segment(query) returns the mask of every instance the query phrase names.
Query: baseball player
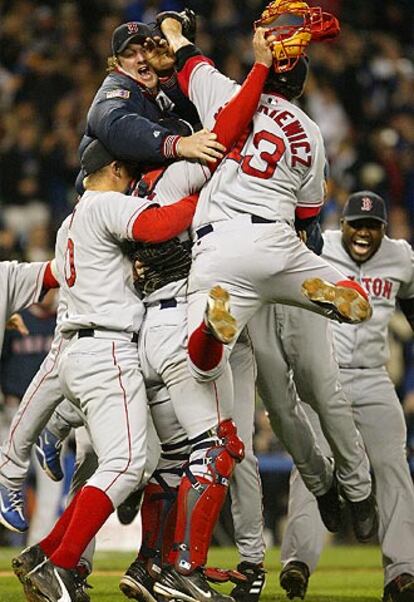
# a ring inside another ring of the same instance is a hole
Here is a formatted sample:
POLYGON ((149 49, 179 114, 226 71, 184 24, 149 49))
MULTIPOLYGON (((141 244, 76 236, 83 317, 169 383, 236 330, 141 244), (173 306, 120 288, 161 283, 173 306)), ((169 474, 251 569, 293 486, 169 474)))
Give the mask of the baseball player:
MULTIPOLYGON (((412 327, 414 314, 414 254, 407 241, 390 239, 385 234, 387 219, 385 205, 382 198, 368 190, 351 194, 344 208, 340 231, 327 231, 324 235, 325 242, 323 256, 331 263, 356 281, 363 283, 370 292, 373 309, 372 319, 362 325, 333 326, 336 356, 339 363, 341 384, 352 405, 355 422, 362 436, 375 478, 379 517, 378 534, 383 555, 384 577, 383 602, 408 602, 414 600, 414 489, 406 457, 406 428, 402 409, 386 369, 388 354, 387 333, 388 325, 398 301, 412 327)), ((313 501, 295 470, 291 478, 288 524, 282 546, 282 563, 281 584, 286 590, 289 598, 305 596, 309 575, 315 570, 323 545, 324 531, 313 501)), ((305 405, 321 444, 329 454, 329 446, 322 434, 315 414, 305 405)), ((307 389, 305 383, 301 392, 302 399, 307 400, 307 389)), ((304 320, 299 317, 300 324, 305 325, 304 320)))
MULTIPOLYGON (((174 444, 177 451, 179 440, 187 440, 191 447, 189 467, 183 477, 158 471, 164 478, 160 481, 156 474, 145 491, 143 506, 143 547, 136 561, 130 566, 120 584, 122 591, 129 597, 153 596, 153 583, 145 570, 147 563, 152 576, 156 576, 156 571, 166 558, 165 545, 161 546, 162 534, 167 532, 168 526, 164 524, 163 517, 170 515, 175 492, 179 483, 174 551, 169 553, 167 561, 170 566, 163 571, 161 587, 167 588, 166 596, 171 597, 172 589, 193 600, 201 600, 212 597, 218 600, 224 598, 207 584, 202 569, 205 563, 211 535, 228 487, 228 481, 242 445, 230 420, 231 409, 220 404, 221 387, 230 385, 218 381, 216 386, 195 383, 188 370, 185 351, 186 279, 190 262, 190 254, 184 264, 179 257, 179 270, 173 261, 173 247, 169 247, 170 255, 165 254, 168 268, 165 279, 153 280, 147 273, 144 290, 147 312, 140 336, 140 359, 153 410, 154 423, 163 446, 174 444), (152 403, 153 391, 164 384, 168 389, 176 417, 174 424, 158 402, 152 403), (193 405, 194 412, 188 413, 188 403, 193 405), (163 548, 160 560, 159 547, 163 548)), ((176 196, 182 196, 194 180, 194 166, 188 165, 184 174, 177 163, 168 168, 149 191, 154 203, 168 203, 176 196)), ((252 73, 250 78, 218 117, 214 130, 219 132, 223 112, 237 104, 238 112, 242 111, 243 87, 253 85, 252 73)), ((260 88, 248 93, 251 109, 241 132, 250 120, 260 95, 260 88)), ((255 39, 267 50, 267 62, 271 62, 270 52, 265 44, 263 33, 257 32, 255 39)), ((267 68, 257 64, 253 69, 255 79, 259 69, 262 83, 267 75, 267 68)), ((210 108, 216 113, 220 106, 210 108)), ((177 467, 180 476, 183 468, 177 467)), ((218 139, 223 142, 222 133, 218 139)))
MULTIPOLYGON (((164 53, 147 50, 144 45, 153 36, 153 31, 148 25, 138 22, 129 22, 121 25, 114 30, 112 37, 112 55, 108 60, 109 73, 98 90, 88 112, 85 134, 80 145, 80 155, 93 139, 98 139, 117 157, 122 160, 141 164, 145 166, 168 164, 172 160, 180 158, 198 159, 213 162, 222 156, 217 151, 221 150, 215 139, 215 135, 203 130, 193 134, 193 126, 198 125, 199 119, 194 107, 182 94, 178 88, 173 68, 175 62, 164 53), (159 65, 171 75, 160 79, 154 69, 147 61, 147 55, 151 57, 153 65, 159 65), (163 81, 164 90, 160 88, 160 81, 163 81), (186 121, 177 118, 182 116, 186 121)), ((82 183, 84 175, 81 171, 77 180, 78 193, 83 193, 82 183)))
MULTIPOLYGON (((158 77, 153 69, 147 65, 145 57, 146 52, 142 43, 152 35, 151 29, 144 24, 134 22, 121 25, 113 32, 112 41, 113 56, 111 60, 112 69, 97 93, 88 114, 87 131, 80 148, 84 148, 96 137, 105 143, 114 155, 127 160, 139 160, 146 164, 165 162, 177 155, 193 156, 208 160, 221 156, 218 151, 224 148, 215 141, 216 134, 205 134, 206 146, 199 137, 181 137, 158 125, 159 121, 168 118, 168 126, 184 127, 181 121, 171 112, 172 104, 164 93, 159 90, 158 77), (173 148, 174 152, 165 150, 173 148)), ((25 395, 9 431, 9 437, 0 450, 0 484, 3 488, 3 498, 12 496, 15 503, 5 502, 0 509, 0 519, 7 527, 21 532, 28 528, 23 512, 22 498, 20 492, 29 464, 31 448, 57 405, 63 398, 60 389, 56 367, 58 357, 63 350, 64 343, 58 332, 50 353, 46 359, 25 395)), ((183 102, 184 97, 178 90, 173 77, 169 77, 165 85, 169 93, 185 116, 195 123, 197 119, 193 105, 187 101, 183 102)), ((157 64, 157 52, 150 53, 153 64, 157 64)))
MULTIPOLYGON (((141 354, 143 369, 148 381, 156 382, 157 372, 171 383, 179 378, 177 367, 172 361, 175 356, 180 357, 176 347, 176 339, 173 335, 176 325, 181 326, 185 319, 185 307, 180 307, 179 291, 184 286, 178 283, 172 293, 163 289, 157 290, 155 298, 152 294, 146 301, 148 307, 146 319, 141 334, 143 344, 141 354)), ((246 536, 244 540, 239 540, 241 552, 246 558, 242 568, 246 568, 253 576, 250 582, 252 596, 259 594, 264 581, 264 573, 261 564, 264 543, 258 544, 254 550, 247 551, 246 542, 257 542, 257 533, 260 533, 260 521, 253 520, 250 524, 252 531, 240 527, 243 518, 255 519, 257 514, 255 506, 249 514, 242 510, 242 501, 235 495, 236 500, 240 505, 236 504, 235 514, 237 518, 239 533, 246 536)), ((121 587, 126 594, 136 598, 152 596, 152 584, 143 567, 143 559, 142 555, 129 568, 121 583, 121 587)), ((189 588, 188 584, 176 570, 165 569, 159 582, 155 586, 155 591, 168 596, 176 595, 178 590, 188 596, 197 594, 189 588)), ((251 441, 251 433, 252 420, 249 420, 245 432, 246 439, 251 441)), ((246 475, 246 479, 240 479, 240 490, 245 485, 253 484, 253 480, 246 475)), ((181 389, 176 403, 183 402, 183 393, 189 385, 183 381, 184 385, 181 389)), ((154 198, 160 200, 162 189, 157 186, 153 189, 154 198)), ((163 493, 160 485, 153 495, 161 499, 163 493)), ((183 536, 179 532, 176 536, 176 544, 180 549, 179 538, 183 536)), ((248 409, 252 410, 254 404, 249 404, 248 409)), ((208 108, 214 112, 214 105, 208 108)), ((260 513, 260 499, 257 507, 260 513)), ((234 361, 236 366, 240 362, 234 361)), ((178 563, 178 569, 182 568, 178 563)), ((332 470, 330 476, 332 481, 332 470)))
MULTIPOLYGON (((23 263, 5 261, 0 263, 0 275, 3 293, 0 311, 0 349, 3 343, 4 330, 12 314, 38 301, 47 290, 58 285, 52 271, 53 262, 23 263)), ((8 527, 7 515, 22 507, 23 499, 21 490, 17 491, 10 491, 0 484, 0 522, 8 527)), ((0 465, 5 461, 1 456, 0 465)))
MULTIPOLYGON (((164 222, 160 219, 158 220, 157 225, 157 233, 156 235, 150 235, 151 231, 150 225, 151 225, 147 218, 144 222, 143 220, 147 215, 151 213, 151 209, 148 209, 144 215, 140 216, 141 230, 146 232, 144 236, 145 240, 151 241, 152 240, 151 236, 152 236, 155 242, 159 240, 159 236, 169 238, 174 234, 174 230, 172 230, 170 222, 166 223, 167 221, 167 216, 170 217, 171 213, 170 208, 165 208, 164 210, 162 209, 156 211, 161 215, 165 212, 164 222)), ((191 198, 191 206, 189 203, 188 199, 184 199, 181 203, 176 203, 175 208, 181 206, 182 211, 180 225, 181 223, 181 230, 185 229, 186 224, 183 220, 183 217, 188 220, 189 212, 187 207, 194 206, 191 198)), ((45 548, 49 550, 49 556, 51 546, 56 544, 56 533, 63 528, 59 523, 59 522, 65 524, 65 521, 58 521, 58 525, 54 529, 55 533, 50 536, 50 542, 47 537, 46 541, 41 542, 40 546, 45 553, 45 548)), ((36 587, 38 588, 42 587, 42 571, 39 576, 39 574, 35 572, 30 574, 27 578, 28 582, 32 587, 36 587)), ((69 251, 69 256, 67 253, 67 260, 69 257, 69 264, 68 268, 69 272, 66 277, 70 284, 75 277, 74 273, 75 267, 71 263, 71 251, 69 251)), ((52 574, 52 576, 57 574, 57 569, 50 563, 46 568, 42 568, 43 573, 47 571, 52 574)), ((98 154, 97 159, 92 158, 91 163, 90 168, 96 169, 102 156, 98 154), (96 160, 99 161, 97 166, 96 160)), ((249 107, 252 103, 251 96, 249 93, 249 88, 247 88, 245 96, 247 100, 247 104, 249 107)), ((59 562, 63 563, 62 562, 60 551, 59 549, 56 554, 53 554, 52 560, 57 557, 59 562)), ((196 166, 199 172, 200 170, 203 175, 203 182, 205 178, 204 169, 200 166, 196 166)), ((67 573, 66 576, 69 580, 68 587, 73 589, 74 584, 70 582, 67 573)), ((251 106, 250 112, 248 117, 249 119, 254 109, 255 104, 251 106)), ((240 128, 245 129, 246 121, 242 122, 240 128)), ((71 504, 65 513, 64 516, 68 513, 70 513, 70 509, 73 504, 71 504)), ((75 215, 79 214, 78 213, 79 209, 75 210, 75 215)), ((113 167, 114 170, 117 168, 116 163, 113 167)), ((226 126, 223 124, 224 131, 226 131, 226 126)), ((88 147, 85 154, 89 151, 90 147, 88 147)), ((104 160, 107 154, 103 153, 104 160)), ((68 241, 69 246, 70 244, 70 237, 68 241)), ((65 548, 64 547, 64 541, 61 547, 65 548)), ((236 121, 238 121, 239 117, 238 115, 236 121)), ((136 226, 132 225, 132 229, 136 226)), ((240 108, 241 104, 237 106, 240 108)), ((148 202, 146 199, 147 205, 148 207, 148 202)), ((179 224, 177 220, 176 225, 179 224)), ((63 366, 61 362, 60 367, 63 366)), ((69 307, 69 313, 70 311, 70 305, 69 307)), ((102 151, 104 150, 102 146, 102 151)), ((115 175, 117 173, 114 171, 115 175)), ((62 560, 65 562, 65 559, 62 560)), ((50 586, 53 587, 53 584, 50 586)), ((229 125, 227 122, 227 126, 229 125)), ((257 96, 256 99, 257 102, 257 96)), ((224 115, 223 118, 224 121, 224 115)), ((99 474, 99 468, 98 471, 99 474)))
MULTIPOLYGON (((301 306, 345 321, 356 322, 368 318, 371 312, 366 292, 358 284, 344 278, 343 274, 315 255, 299 240, 293 226, 295 218, 307 222, 314 220, 323 201, 325 156, 319 130, 300 109, 287 100, 299 96, 305 83, 308 68, 306 59, 302 57, 293 69, 282 74, 271 72, 267 83, 268 95, 264 94, 253 121, 253 133, 248 132, 236 150, 228 155, 210 181, 202 190, 193 225, 196 242, 193 248, 193 263, 189 281, 189 354, 194 375, 199 379, 215 379, 225 365, 228 353, 224 353, 222 342, 234 342, 239 331, 263 304, 277 301, 301 306), (231 291, 237 324, 229 313, 227 292, 221 287, 211 289, 206 310, 205 295, 215 279, 231 291), (337 288, 326 281, 339 282, 337 288)), ((162 28, 172 47, 185 55, 185 63, 179 71, 179 81, 195 102, 203 120, 216 93, 222 97, 230 93, 235 83, 223 78, 220 87, 208 86, 208 74, 213 68, 197 55, 177 29, 166 31, 164 21, 162 28)), ((343 411, 347 426, 340 435, 347 440, 341 460, 339 478, 348 498, 354 502, 370 499, 371 483, 367 462, 362 448, 354 445, 358 438, 350 413, 343 411)), ((334 515, 336 524, 340 519, 340 507, 337 493, 325 491, 328 495, 323 504, 329 519, 334 515)), ((370 517, 371 523, 376 517, 371 507, 370 517)))
MULTIPOLYGON (((138 301, 133 285, 130 263, 123 254, 119 242, 123 239, 162 242, 189 226, 194 210, 194 198, 187 198, 166 208, 151 207, 147 200, 141 200, 121 194, 129 185, 131 173, 127 164, 116 161, 99 141, 95 141, 86 148, 81 163, 87 175, 85 182, 86 192, 76 207, 69 223, 64 265, 58 264, 61 285, 66 291, 68 308, 61 325, 62 336, 71 338, 59 362, 59 378, 64 395, 81 408, 87 419, 87 425, 99 460, 98 469, 69 505, 49 535, 39 545, 48 558, 25 577, 25 585, 38 595, 69 598, 74 595, 75 585, 72 571, 76 566, 83 550, 115 507, 121 503, 140 481, 144 467, 146 439, 146 397, 143 382, 136 360, 137 331, 143 316, 143 306, 138 301), (95 364, 99 356, 99 371, 95 364)), ((58 235, 57 245, 62 244, 58 235)))

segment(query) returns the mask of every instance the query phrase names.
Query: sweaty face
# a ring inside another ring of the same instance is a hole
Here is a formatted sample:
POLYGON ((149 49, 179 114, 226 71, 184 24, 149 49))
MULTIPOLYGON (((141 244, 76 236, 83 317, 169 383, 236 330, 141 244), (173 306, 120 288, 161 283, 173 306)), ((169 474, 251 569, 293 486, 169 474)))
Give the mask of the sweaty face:
POLYGON ((141 44, 131 43, 118 56, 119 63, 123 70, 130 75, 142 85, 149 89, 153 89, 157 87, 158 83, 158 77, 153 68, 148 64, 146 59, 145 50, 141 44))
POLYGON ((349 221, 345 220, 341 220, 342 239, 342 243, 346 251, 355 262, 360 264, 371 258, 377 252, 385 233, 385 225, 378 220, 365 218, 361 219, 349 221))

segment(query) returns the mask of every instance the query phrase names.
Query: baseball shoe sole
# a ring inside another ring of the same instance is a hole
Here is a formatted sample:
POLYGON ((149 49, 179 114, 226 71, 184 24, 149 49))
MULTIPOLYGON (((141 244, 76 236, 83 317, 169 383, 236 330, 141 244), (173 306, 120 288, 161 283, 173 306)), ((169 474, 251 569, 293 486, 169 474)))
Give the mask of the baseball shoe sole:
POLYGON ((304 563, 296 561, 292 561, 285 566, 280 575, 280 585, 286 592, 288 599, 299 598, 303 600, 305 597, 308 585, 309 577, 309 572, 308 568, 304 563))
POLYGON ((206 322, 209 329, 215 338, 224 344, 228 344, 232 342, 236 336, 237 332, 237 324, 236 319, 230 314, 230 295, 225 289, 216 284, 210 291, 208 296, 206 312, 206 322))
POLYGON ((311 278, 304 281, 302 285, 302 293, 313 302, 324 307, 332 308, 336 316, 341 321, 349 323, 359 323, 369 319, 372 314, 372 309, 368 300, 364 298, 360 292, 354 288, 330 283, 319 278, 311 278))
POLYGON ((137 600, 141 602, 156 602, 156 600, 146 588, 141 584, 136 581, 131 577, 127 575, 124 575, 119 583, 119 587, 120 591, 124 594, 126 598, 137 600))

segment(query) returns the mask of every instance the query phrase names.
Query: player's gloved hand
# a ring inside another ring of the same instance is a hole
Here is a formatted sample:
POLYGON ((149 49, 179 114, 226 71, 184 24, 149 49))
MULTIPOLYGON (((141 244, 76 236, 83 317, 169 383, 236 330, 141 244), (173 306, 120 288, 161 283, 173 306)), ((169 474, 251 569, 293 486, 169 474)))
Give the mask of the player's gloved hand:
POLYGON ((162 22, 167 18, 177 20, 181 25, 181 32, 190 42, 194 43, 195 39, 197 26, 196 19, 196 15, 194 11, 186 7, 182 12, 168 11, 164 11, 160 13, 156 16, 156 23, 162 30, 161 26, 162 22))
POLYGON ((295 228, 300 239, 305 243, 307 247, 317 255, 321 255, 323 248, 324 241, 323 238, 318 215, 314 217, 303 219, 295 218, 295 228))
POLYGON ((224 146, 217 141, 217 135, 206 129, 203 129, 190 136, 180 138, 177 144, 177 153, 179 158, 196 159, 205 162, 215 163, 217 159, 221 159, 226 150, 224 146))
POLYGON ((141 296, 150 294, 169 283, 174 282, 188 277, 191 265, 191 251, 190 244, 180 241, 177 237, 163 243, 151 244, 138 243, 130 255, 134 268, 134 284, 137 291, 141 296))

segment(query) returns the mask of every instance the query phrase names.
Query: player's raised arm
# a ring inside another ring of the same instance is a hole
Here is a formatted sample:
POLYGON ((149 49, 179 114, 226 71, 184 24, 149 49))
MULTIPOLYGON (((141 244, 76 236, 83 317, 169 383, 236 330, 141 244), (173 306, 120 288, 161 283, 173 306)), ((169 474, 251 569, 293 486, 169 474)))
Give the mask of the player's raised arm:
POLYGON ((229 150, 235 144, 251 121, 255 112, 270 68, 272 64, 272 55, 269 43, 265 37, 263 28, 258 28, 255 32, 253 39, 253 46, 255 57, 255 62, 252 68, 241 87, 238 91, 224 107, 219 113, 216 119, 216 123, 212 131, 216 133, 220 142, 229 150))

